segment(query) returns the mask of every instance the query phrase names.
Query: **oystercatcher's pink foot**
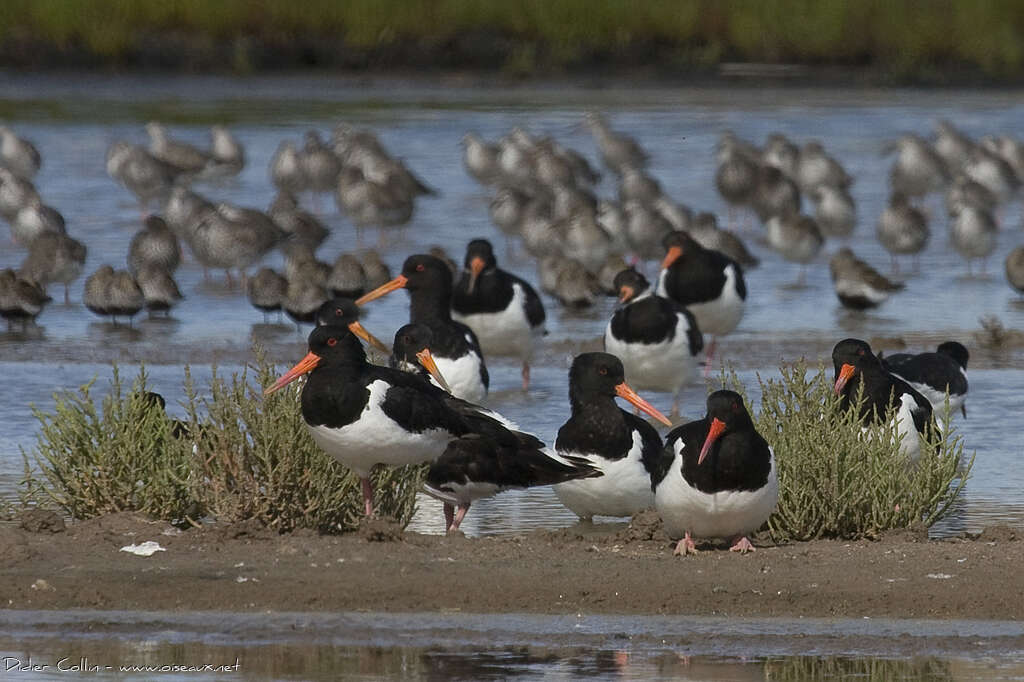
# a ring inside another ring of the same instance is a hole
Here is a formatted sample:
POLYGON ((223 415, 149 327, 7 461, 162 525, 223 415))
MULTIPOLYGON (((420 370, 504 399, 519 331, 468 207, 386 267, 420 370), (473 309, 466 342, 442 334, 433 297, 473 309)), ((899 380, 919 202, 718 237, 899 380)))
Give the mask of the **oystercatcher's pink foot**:
POLYGON ((749 552, 757 551, 755 548, 750 542, 746 536, 741 536, 730 548, 729 552, 738 552, 742 554, 749 552))
POLYGON ((689 554, 698 554, 698 551, 692 538, 690 533, 687 531, 684 537, 678 542, 676 547, 674 550, 673 555, 680 555, 685 556, 689 554))

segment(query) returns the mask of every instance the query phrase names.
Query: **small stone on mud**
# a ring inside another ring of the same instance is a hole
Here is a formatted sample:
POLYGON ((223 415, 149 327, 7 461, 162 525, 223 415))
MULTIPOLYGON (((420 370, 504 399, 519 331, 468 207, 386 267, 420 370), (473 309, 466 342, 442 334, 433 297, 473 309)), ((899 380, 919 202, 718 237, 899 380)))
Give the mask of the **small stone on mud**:
POLYGON ((403 529, 401 525, 392 519, 388 518, 369 518, 363 520, 357 531, 358 536, 369 542, 397 542, 403 540, 403 529))
POLYGON ((36 508, 27 510, 20 515, 19 520, 20 527, 24 530, 33 533, 57 533, 64 532, 66 528, 63 517, 51 510, 41 509, 36 508))

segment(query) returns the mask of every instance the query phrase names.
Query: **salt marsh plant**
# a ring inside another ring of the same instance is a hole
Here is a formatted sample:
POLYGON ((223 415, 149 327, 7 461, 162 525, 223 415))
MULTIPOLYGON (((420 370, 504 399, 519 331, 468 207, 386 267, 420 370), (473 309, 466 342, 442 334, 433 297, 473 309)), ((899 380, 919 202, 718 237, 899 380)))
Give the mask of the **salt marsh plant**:
MULTIPOLYGON (((923 440, 919 460, 911 462, 899 452, 897 429, 889 422, 863 430, 856 409, 842 410, 824 366, 812 373, 803 362, 780 368, 780 378, 759 378, 763 398, 754 423, 774 450, 779 482, 779 502, 776 512, 768 519, 768 527, 774 539, 856 538, 871 537, 886 530, 931 526, 951 511, 966 482, 974 458, 964 456, 962 439, 946 426, 947 430, 929 429, 923 440)), ((723 386, 744 392, 736 375, 728 372, 722 379, 723 386)))
MULTIPOLYGON (((42 426, 33 452, 24 454, 26 466, 23 503, 52 505, 73 518, 87 518, 115 511, 137 511, 179 524, 194 525, 206 520, 233 522, 253 519, 282 532, 303 527, 329 533, 356 528, 362 519, 362 500, 358 479, 323 452, 310 439, 301 416, 298 386, 264 398, 261 390, 276 377, 275 369, 257 348, 254 364, 227 377, 214 370, 208 394, 200 396, 186 367, 184 408, 188 418, 174 424, 159 405, 144 397, 149 388, 144 367, 128 387, 115 366, 108 392, 97 409, 92 384, 56 395, 54 412, 34 411, 42 426)), ((414 511, 414 497, 422 482, 422 466, 391 469, 380 468, 372 475, 378 512, 407 524, 414 511)))

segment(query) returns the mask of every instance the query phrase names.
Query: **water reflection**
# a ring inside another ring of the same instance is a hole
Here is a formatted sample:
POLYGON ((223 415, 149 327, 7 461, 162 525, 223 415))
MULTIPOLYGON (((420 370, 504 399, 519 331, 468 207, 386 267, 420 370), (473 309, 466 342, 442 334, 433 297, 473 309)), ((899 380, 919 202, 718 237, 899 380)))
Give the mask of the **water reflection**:
POLYGON ((1004 663, 998 666, 979 661, 925 657, 906 659, 841 656, 774 656, 770 657, 690 656, 670 650, 587 649, 581 648, 558 649, 533 646, 503 646, 489 649, 386 646, 346 646, 263 643, 258 646, 214 645, 206 643, 147 640, 131 642, 91 637, 68 641, 32 640, 15 644, 0 638, 0 654, 6 674, 28 682, 66 679, 69 672, 88 673, 98 679, 144 679, 159 672, 160 679, 298 680, 319 679, 369 680, 388 679, 432 682, 525 679, 592 680, 719 680, 742 682, 759 680, 792 681, 835 679, 946 681, 973 679, 1001 679, 1024 674, 1021 663, 1004 663), (195 668, 175 673, 170 666, 195 668))

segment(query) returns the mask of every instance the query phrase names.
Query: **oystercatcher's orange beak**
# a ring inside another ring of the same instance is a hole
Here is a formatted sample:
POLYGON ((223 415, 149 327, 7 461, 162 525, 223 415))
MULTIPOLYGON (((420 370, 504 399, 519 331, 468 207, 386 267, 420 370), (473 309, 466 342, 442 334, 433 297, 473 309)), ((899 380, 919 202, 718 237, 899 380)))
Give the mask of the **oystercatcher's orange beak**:
POLYGON ((472 293, 474 290, 477 278, 486 266, 485 261, 479 257, 474 257, 470 262, 470 276, 468 286, 468 292, 472 293))
POLYGON ((844 387, 855 372, 855 367, 852 365, 844 363, 841 367, 839 375, 836 380, 834 387, 834 390, 837 395, 841 392, 844 387))
POLYGON ((398 275, 397 277, 364 295, 355 301, 356 305, 361 306, 366 303, 381 297, 391 292, 406 286, 408 279, 403 275, 398 275))
POLYGON ((683 249, 679 246, 671 246, 662 262, 661 268, 664 269, 670 267, 679 257, 683 255, 683 249))
POLYGON ((313 370, 321 362, 321 357, 310 351, 303 359, 286 373, 279 378, 275 383, 264 391, 264 395, 269 395, 279 390, 299 377, 313 370))
POLYGON ((450 388, 440 371, 428 347, 423 349, 415 354, 420 363, 446 392, 451 393, 450 388))
POLYGON ((648 402, 642 398, 631 388, 624 382, 615 387, 616 394, 629 402, 658 421, 668 426, 672 426, 672 424, 667 418, 648 402))
POLYGON ((619 303, 625 303, 632 299, 636 295, 634 287, 623 285, 625 286, 620 287, 619 303))
POLYGON ((348 329, 354 334, 379 350, 390 355, 390 350, 381 340, 374 336, 363 327, 359 321, 354 321, 348 325, 348 329))
POLYGON ((703 462, 710 450, 714 442, 719 438, 726 428, 726 424, 717 418, 713 418, 707 436, 699 454, 697 463, 699 466, 703 462))

